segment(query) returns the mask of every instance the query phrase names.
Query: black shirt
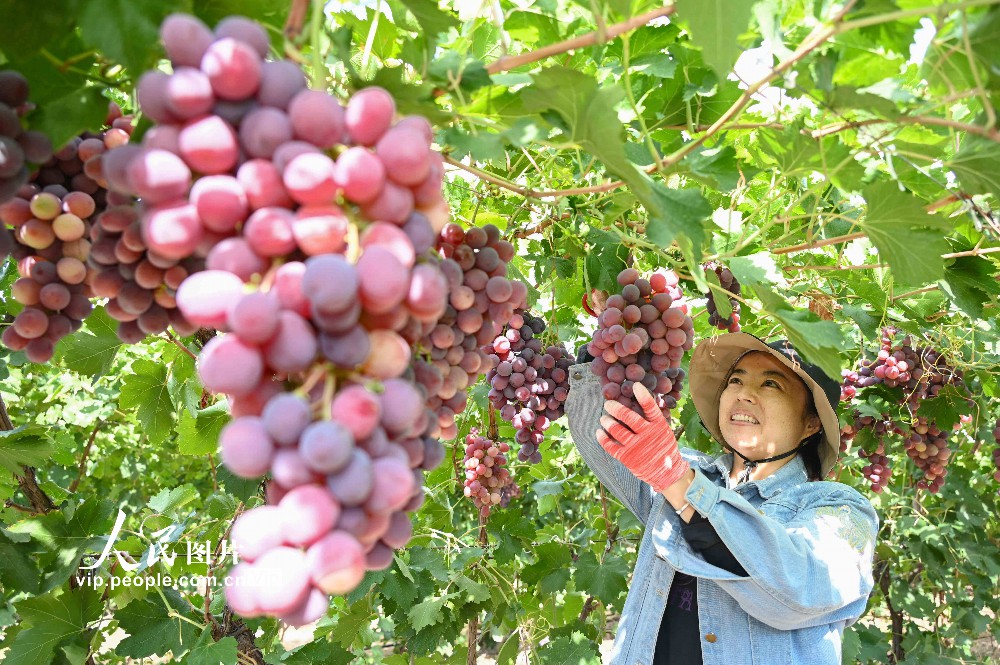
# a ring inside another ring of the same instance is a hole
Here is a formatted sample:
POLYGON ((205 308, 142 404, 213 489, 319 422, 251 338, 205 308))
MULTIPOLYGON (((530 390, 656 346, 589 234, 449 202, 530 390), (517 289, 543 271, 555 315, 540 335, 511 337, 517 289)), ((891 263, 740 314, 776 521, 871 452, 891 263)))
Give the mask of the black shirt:
MULTIPOLYGON (((657 641, 652 665, 702 665, 701 638, 699 627, 696 578, 677 571, 672 582, 657 641)), ((707 519, 696 512, 689 523, 682 525, 682 534, 694 550, 702 555, 707 562, 738 575, 747 576, 746 572, 719 537, 714 527, 707 519)))

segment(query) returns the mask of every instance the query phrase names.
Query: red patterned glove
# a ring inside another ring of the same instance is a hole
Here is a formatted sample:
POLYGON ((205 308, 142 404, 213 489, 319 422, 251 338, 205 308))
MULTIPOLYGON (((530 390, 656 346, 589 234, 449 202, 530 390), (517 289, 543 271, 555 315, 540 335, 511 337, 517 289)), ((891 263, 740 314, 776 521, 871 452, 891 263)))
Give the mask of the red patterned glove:
POLYGON ((609 415, 602 416, 600 423, 603 428, 596 431, 596 438, 606 451, 630 470, 635 476, 651 485, 655 491, 661 492, 675 483, 691 468, 681 456, 673 433, 650 393, 641 383, 635 383, 633 388, 635 398, 645 413, 645 418, 616 401, 605 401, 605 410, 609 415))

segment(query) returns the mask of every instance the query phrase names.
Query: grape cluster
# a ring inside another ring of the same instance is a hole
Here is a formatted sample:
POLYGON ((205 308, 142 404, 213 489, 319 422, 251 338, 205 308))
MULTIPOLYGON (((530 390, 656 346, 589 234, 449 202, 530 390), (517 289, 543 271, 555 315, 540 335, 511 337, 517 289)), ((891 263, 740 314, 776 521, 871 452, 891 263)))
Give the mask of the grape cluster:
MULTIPOLYGON (((706 296, 707 300, 706 307, 709 314, 709 324, 721 330, 732 332, 737 332, 741 329, 739 324, 740 318, 740 302, 734 297, 728 298, 732 314, 724 318, 719 314, 715 299, 715 292, 710 290, 706 296)), ((706 273, 712 270, 716 274, 723 289, 735 296, 740 295, 741 289, 740 284, 729 268, 713 263, 709 263, 704 266, 706 273)))
POLYGON ((540 447, 545 432, 554 421, 563 415, 569 388, 568 371, 574 360, 562 344, 544 347, 540 337, 545 330, 545 320, 519 309, 511 318, 506 330, 489 344, 483 346, 483 351, 489 354, 491 370, 486 374, 491 386, 488 398, 504 420, 511 423, 516 431, 515 439, 521 444, 517 458, 523 462, 539 463, 541 459, 540 447))
POLYGON ((89 249, 90 218, 95 211, 95 200, 84 192, 68 192, 61 196, 51 191, 40 191, 34 183, 21 186, 18 196, 0 205, 0 222, 13 228, 11 252, 18 263, 19 278, 12 285, 12 297, 24 307, 2 334, 2 342, 9 350, 24 351, 30 362, 43 363, 50 361, 59 340, 77 330, 92 310, 86 262, 89 249))
POLYGON ((37 165, 48 161, 52 156, 52 146, 46 134, 33 130, 25 130, 22 124, 22 117, 33 107, 28 100, 30 92, 28 81, 18 72, 11 70, 0 71, 0 203, 12 198, 28 180, 32 164, 37 165))
POLYGON ((520 490, 507 468, 502 468, 507 464, 506 453, 510 450, 507 443, 497 443, 480 435, 474 427, 466 437, 465 458, 464 463, 466 479, 464 485, 464 495, 472 499, 483 517, 488 516, 492 506, 499 505, 506 507, 511 499, 520 495, 520 490))
POLYGON ((88 263, 92 271, 90 286, 95 297, 107 298, 106 311, 111 318, 119 322, 116 335, 125 343, 139 343, 148 335, 160 334, 171 327, 181 336, 191 335, 199 328, 184 318, 176 304, 176 291, 185 278, 202 267, 202 262, 192 257, 179 260, 164 257, 148 249, 143 239, 140 216, 135 206, 119 202, 117 193, 110 192, 108 198, 112 205, 99 214, 90 232, 91 242, 88 263))
POLYGON ((693 322, 688 313, 688 305, 680 289, 678 276, 670 270, 657 271, 648 279, 642 278, 635 268, 626 268, 619 273, 617 280, 622 290, 607 299, 607 307, 598 318, 599 325, 588 345, 588 351, 595 358, 590 369, 599 377, 604 397, 609 400, 615 400, 641 413, 641 409, 634 399, 632 385, 640 381, 653 395, 660 409, 665 412, 676 407, 684 374, 680 366, 683 354, 693 346, 693 322))
MULTIPOLYGON (((871 463, 862 470, 872 484, 873 491, 879 492, 886 485, 889 474, 888 460, 884 460, 886 443, 891 436, 902 437, 905 452, 923 474, 915 486, 937 493, 943 485, 948 472, 947 465, 952 452, 948 444, 949 433, 919 413, 921 402, 937 396, 945 386, 950 385, 967 393, 961 371, 953 368, 942 353, 930 346, 914 346, 912 338, 906 335, 897 345, 894 340, 899 331, 893 327, 886 327, 881 331, 880 348, 874 360, 861 360, 857 370, 844 371, 841 399, 847 402, 857 396, 860 390, 881 384, 889 388, 901 388, 899 404, 906 407, 911 423, 894 423, 886 413, 880 419, 856 413, 853 425, 841 432, 841 449, 863 429, 872 429, 878 443, 875 452, 859 449, 859 455, 871 463), (878 456, 878 462, 872 462, 872 455, 878 456)), ((972 419, 964 414, 953 429, 960 429, 962 423, 972 419)))
POLYGON ((110 102, 104 124, 106 128, 98 132, 86 132, 72 139, 60 149, 32 175, 32 181, 47 191, 60 192, 82 192, 91 196, 95 203, 95 214, 100 214, 107 206, 107 184, 102 175, 102 157, 108 151, 128 143, 134 128, 131 115, 124 115, 117 104, 110 102))
POLYGON ((527 305, 527 288, 522 282, 506 279, 507 265, 514 255, 514 246, 502 238, 499 229, 491 224, 466 230, 454 223, 448 223, 441 230, 435 246, 441 260, 439 266, 448 283, 448 302, 442 317, 416 344, 425 351, 415 367, 416 380, 424 386, 430 395, 429 405, 437 415, 437 428, 433 435, 443 439, 453 439, 458 434, 453 418, 464 410, 467 400, 467 388, 489 369, 489 356, 481 347, 489 343, 501 332, 516 310, 527 305))
POLYGON ((173 297, 186 322, 222 331, 202 348, 197 369, 205 389, 226 396, 234 419, 220 434, 221 459, 233 473, 248 478, 270 473, 266 505, 242 514, 233 529, 234 546, 242 558, 226 598, 242 616, 274 615, 294 624, 312 621, 326 611, 329 596, 353 590, 367 569, 383 569, 392 563, 392 549, 404 546, 413 530, 407 513, 423 504, 423 472, 441 464, 445 450, 437 438, 454 429, 454 414, 465 408, 466 388, 487 365, 477 346, 496 335, 526 297, 527 288, 504 277, 514 249, 494 227, 464 230, 447 222, 447 206, 442 196, 443 158, 431 149, 432 131, 423 117, 396 118, 395 103, 387 91, 372 87, 357 92, 345 106, 324 91, 309 90, 297 64, 266 61, 269 44, 262 27, 242 17, 225 18, 213 31, 192 16, 176 14, 165 19, 160 32, 174 74, 144 73, 137 88, 140 107, 155 123, 139 145, 126 144, 103 155, 101 173, 116 195, 136 200, 129 215, 114 205, 101 218, 121 215, 115 246, 141 239, 147 260, 173 261, 180 281, 173 297), (204 258, 205 270, 184 266, 204 258))

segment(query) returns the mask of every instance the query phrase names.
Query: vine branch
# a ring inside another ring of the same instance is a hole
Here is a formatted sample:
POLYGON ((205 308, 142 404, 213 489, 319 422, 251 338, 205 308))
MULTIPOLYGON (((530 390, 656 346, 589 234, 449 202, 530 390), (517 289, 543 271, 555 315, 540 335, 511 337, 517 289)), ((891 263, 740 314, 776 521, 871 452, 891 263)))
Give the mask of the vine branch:
POLYGON ((486 71, 490 75, 506 71, 576 49, 587 47, 613 40, 622 34, 629 32, 650 22, 655 19, 672 15, 676 8, 672 5, 667 5, 633 17, 620 23, 605 27, 599 30, 543 47, 539 49, 525 53, 511 56, 504 56, 486 66, 486 71))

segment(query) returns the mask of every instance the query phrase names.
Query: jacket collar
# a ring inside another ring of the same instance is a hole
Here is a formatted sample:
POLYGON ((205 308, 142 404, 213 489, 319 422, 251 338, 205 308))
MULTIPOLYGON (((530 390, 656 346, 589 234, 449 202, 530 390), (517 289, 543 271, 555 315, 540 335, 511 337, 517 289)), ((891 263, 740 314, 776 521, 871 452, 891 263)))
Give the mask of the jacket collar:
MULTIPOLYGON (((792 459, 773 474, 759 481, 752 480, 742 485, 754 487, 763 498, 768 499, 786 489, 805 482, 809 479, 801 455, 795 455, 792 459)), ((725 453, 713 459, 708 457, 699 458, 698 463, 701 469, 706 472, 715 472, 727 479, 732 469, 734 453, 725 453)))

